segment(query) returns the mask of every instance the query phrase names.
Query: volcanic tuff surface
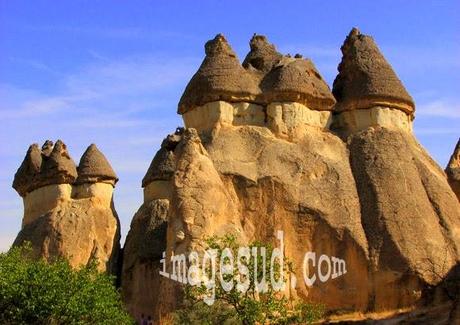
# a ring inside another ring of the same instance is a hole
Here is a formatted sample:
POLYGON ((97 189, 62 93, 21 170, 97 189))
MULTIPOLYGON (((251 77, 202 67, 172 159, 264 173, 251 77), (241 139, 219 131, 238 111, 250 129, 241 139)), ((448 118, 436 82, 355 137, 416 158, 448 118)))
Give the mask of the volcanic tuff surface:
POLYGON ((33 144, 28 150, 23 162, 16 173, 13 186, 23 198, 24 210, 22 228, 15 240, 14 245, 19 245, 27 241, 31 243, 35 254, 50 259, 60 256, 68 258, 72 266, 85 265, 93 259, 99 260, 99 269, 111 272, 117 272, 120 246, 120 234, 118 217, 114 208, 112 198, 113 187, 118 179, 104 155, 100 152, 94 144, 88 147, 83 155, 77 168, 69 154, 65 145, 62 141, 58 140, 55 145, 50 141, 46 141, 41 151, 37 144, 33 144))
MULTIPOLYGON (((275 231, 284 230, 285 254, 294 262, 297 279, 301 279, 304 254, 308 251, 339 257, 346 261, 348 271, 345 276, 309 287, 299 280, 291 296, 323 303, 334 313, 396 311, 400 308, 434 304, 433 295, 440 301, 450 301, 443 281, 458 268, 460 247, 460 205, 443 171, 420 145, 412 133, 414 102, 372 39, 353 29, 342 47, 343 56, 332 93, 310 60, 297 56, 293 58, 280 54, 264 36, 256 35, 250 40, 250 51, 241 65, 223 36, 219 35, 206 44, 206 56, 202 65, 186 87, 178 107, 186 128, 168 137, 155 157, 143 181, 144 202, 134 217, 126 242, 122 276, 124 299, 132 315, 149 314, 157 318, 173 310, 180 304, 181 286, 159 275, 161 252, 181 254, 200 247, 206 236, 234 233, 242 243, 258 240, 275 244, 275 231)), ((447 171, 453 183, 459 159, 453 158, 447 171)), ((441 317, 458 317, 454 312, 441 317)))
MULTIPOLYGON (((291 297, 324 304, 331 314, 397 312, 402 308, 417 308, 416 321, 454 323, 460 316, 459 288, 460 234, 460 141, 444 173, 411 133, 416 105, 372 38, 352 29, 341 49, 343 55, 332 92, 312 62, 300 55, 282 55, 263 35, 254 35, 250 42, 250 50, 242 65, 224 36, 220 34, 205 44, 205 59, 186 87, 177 107, 185 125, 166 137, 154 157, 142 181, 144 201, 134 216, 125 242, 121 279, 124 302, 133 316, 151 315, 157 320, 181 306, 183 286, 159 275, 161 258, 202 249, 204 237, 234 233, 242 245, 256 240, 277 245, 274 232, 284 230, 284 253, 294 264, 297 286, 286 294, 291 297), (311 288, 304 284, 302 269, 304 254, 308 251, 337 257, 346 261, 347 274, 325 282, 317 280, 311 288)), ((72 265, 85 264, 92 256, 103 260, 106 269, 113 270, 118 262, 119 236, 118 220, 113 206, 112 193, 117 177, 101 152, 93 145, 89 147, 76 168, 62 141, 55 144, 47 141, 41 150, 36 144, 31 146, 14 179, 13 186, 23 198, 25 210, 22 229, 15 243, 30 240, 38 253, 44 256, 72 256, 72 265)))

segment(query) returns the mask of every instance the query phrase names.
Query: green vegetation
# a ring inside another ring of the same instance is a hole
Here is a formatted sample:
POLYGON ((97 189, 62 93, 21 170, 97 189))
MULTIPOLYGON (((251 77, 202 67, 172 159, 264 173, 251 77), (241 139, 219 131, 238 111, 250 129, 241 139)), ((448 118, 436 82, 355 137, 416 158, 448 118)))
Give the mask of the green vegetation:
POLYGON ((0 254, 0 324, 133 324, 133 320, 123 309, 120 295, 114 284, 114 278, 104 273, 98 272, 96 262, 76 270, 72 269, 67 261, 59 259, 51 263, 41 260, 33 259, 30 244, 20 248, 13 248, 7 253, 0 254))
MULTIPOLYGON (((220 267, 216 267, 215 303, 210 306, 203 302, 203 297, 210 293, 203 283, 197 286, 187 285, 185 289, 184 307, 175 313, 175 323, 180 324, 241 324, 245 325, 254 324, 309 324, 320 319, 323 315, 325 308, 321 305, 292 301, 274 290, 270 280, 270 257, 273 251, 273 247, 256 242, 248 246, 257 248, 266 247, 267 263, 263 263, 262 254, 258 254, 256 259, 252 258, 243 262, 248 268, 249 287, 246 292, 238 291, 235 284, 230 291, 225 291, 218 279, 220 275, 226 282, 231 281, 235 283, 239 280, 241 275, 235 266, 233 273, 219 274, 220 267), (257 274, 257 281, 261 280, 264 273, 264 268, 267 279, 268 290, 264 293, 257 292, 254 279, 255 273, 257 274)), ((225 248, 229 248, 236 261, 239 247, 234 236, 229 235, 224 237, 216 237, 210 238, 206 242, 210 249, 215 249, 217 253, 216 265, 220 265, 220 259, 225 248)), ((286 281, 292 273, 292 264, 285 260, 284 272, 281 272, 280 263, 275 263, 274 274, 276 281, 282 276, 286 281)), ((210 274, 210 269, 206 269, 205 273, 210 274)), ((223 264, 228 262, 224 259, 223 264)))

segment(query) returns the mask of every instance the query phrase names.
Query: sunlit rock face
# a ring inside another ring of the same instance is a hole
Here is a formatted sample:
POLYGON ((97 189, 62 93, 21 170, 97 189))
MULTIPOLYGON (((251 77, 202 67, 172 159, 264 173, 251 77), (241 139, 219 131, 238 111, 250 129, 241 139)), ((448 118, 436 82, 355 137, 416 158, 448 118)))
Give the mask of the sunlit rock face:
POLYGON ((310 60, 282 55, 263 36, 255 35, 250 42, 251 50, 241 66, 223 35, 219 35, 206 44, 206 56, 201 66, 186 88, 179 104, 178 112, 182 115, 185 127, 168 136, 155 156, 143 181, 144 203, 134 217, 126 242, 122 278, 125 304, 136 318, 142 313, 158 319, 180 306, 182 286, 159 275, 161 258, 201 249, 206 236, 235 233, 242 244, 255 240, 277 245, 275 234, 279 229, 284 232, 284 254, 294 263, 298 286, 285 294, 292 297, 325 304, 332 313, 396 311, 402 308, 434 304, 448 300, 440 288, 434 296, 432 289, 440 285, 459 261, 460 206, 444 172, 417 142, 412 132, 415 105, 402 84, 371 38, 353 29, 342 47, 343 57, 332 93, 310 60), (302 262, 307 251, 338 257, 346 262, 347 274, 324 282, 318 280, 310 287, 302 279, 302 262))
POLYGON ((119 222, 113 203, 113 191, 117 178, 109 163, 95 145, 91 145, 84 153, 77 168, 67 151, 65 144, 59 141, 54 145, 48 140, 40 150, 36 144, 30 147, 22 164, 15 176, 13 186, 23 198, 24 206, 24 213, 22 227, 13 245, 20 245, 26 241, 31 242, 35 254, 50 260, 56 257, 66 257, 74 267, 87 264, 94 259, 98 260, 100 270, 106 270, 113 273, 117 272, 120 246, 119 222))

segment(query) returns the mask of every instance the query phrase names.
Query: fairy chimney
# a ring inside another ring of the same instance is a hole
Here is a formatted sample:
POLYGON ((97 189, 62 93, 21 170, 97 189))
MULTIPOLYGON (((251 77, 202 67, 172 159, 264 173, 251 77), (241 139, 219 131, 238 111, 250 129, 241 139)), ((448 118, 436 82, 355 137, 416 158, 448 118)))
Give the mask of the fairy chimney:
POLYGON ((118 179, 112 168, 104 156, 95 145, 90 145, 81 158, 78 170, 69 154, 66 146, 60 139, 53 145, 52 141, 47 140, 40 150, 37 144, 31 145, 23 162, 16 173, 13 183, 13 187, 23 197, 24 209, 22 228, 13 245, 20 245, 25 242, 31 242, 35 254, 46 259, 52 259, 56 257, 66 257, 72 266, 84 265, 96 258, 99 263, 99 269, 111 272, 115 272, 117 268, 120 236, 118 218, 113 205, 112 196, 114 186, 118 179))
POLYGON ((168 135, 163 141, 159 150, 155 155, 145 175, 142 180, 142 186, 144 189, 144 203, 148 202, 155 199, 169 199, 171 190, 171 182, 176 166, 176 159, 174 151, 182 136, 183 130, 182 128, 177 128, 175 133, 168 135))
POLYGON ((113 191, 118 178, 105 156, 97 147, 95 144, 91 144, 84 153, 81 158, 77 169, 78 173, 78 178, 76 179, 72 194, 72 197, 77 199, 84 198, 91 198, 99 200, 101 204, 109 207, 112 201, 113 191))
POLYGON ((359 29, 353 28, 345 40, 341 48, 343 56, 338 68, 339 73, 333 82, 333 93, 337 101, 335 108, 337 115, 335 127, 347 133, 363 129, 371 125, 378 125, 391 128, 396 128, 412 132, 412 121, 414 117, 415 105, 413 100, 392 68, 380 51, 372 37, 360 33, 359 29))

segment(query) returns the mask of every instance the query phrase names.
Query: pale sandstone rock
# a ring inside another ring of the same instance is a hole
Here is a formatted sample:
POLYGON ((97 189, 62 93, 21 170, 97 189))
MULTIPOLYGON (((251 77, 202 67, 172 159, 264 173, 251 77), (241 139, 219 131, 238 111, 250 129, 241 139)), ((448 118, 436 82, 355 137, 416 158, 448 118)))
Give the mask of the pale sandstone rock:
POLYGON ((116 273, 119 249, 119 224, 115 209, 102 206, 90 198, 62 202, 57 208, 52 209, 24 226, 15 240, 14 245, 19 245, 26 241, 31 241, 35 254, 50 260, 59 256, 67 258, 72 266, 76 267, 87 264, 93 259, 97 259, 99 263, 99 269, 116 273))
POLYGON ((296 102, 274 103, 264 106, 248 103, 231 103, 220 101, 208 103, 183 114, 184 125, 188 128, 193 128, 200 132, 208 133, 221 127, 251 125, 256 126, 266 126, 277 136, 284 138, 295 138, 305 132, 308 126, 323 128, 329 128, 332 120, 332 114, 328 111, 319 111, 310 109, 304 105, 296 102))
POLYGON ((170 199, 172 194, 172 186, 170 181, 160 180, 156 180, 151 182, 146 186, 145 186, 143 191, 144 195, 144 203, 148 203, 150 201, 157 199, 170 199))
POLYGON ((360 109, 341 112, 335 116, 333 128, 347 135, 366 129, 372 126, 380 126, 391 129, 404 131, 412 134, 412 118, 404 112, 393 108, 376 106, 368 109, 360 109))
POLYGON ((111 208, 112 201, 113 195, 113 185, 110 183, 106 183, 103 182, 99 183, 84 183, 72 186, 72 199, 78 200, 79 199, 91 198, 93 202, 95 202, 102 207, 109 209, 111 208))
MULTIPOLYGON (((175 166, 170 193, 162 194, 160 184, 153 184, 148 196, 151 205, 161 197, 168 197, 168 213, 145 215, 150 223, 167 224, 161 249, 165 250, 166 257, 202 248, 204 236, 235 233, 243 244, 253 240, 275 244, 275 231, 284 230, 285 254, 295 265, 297 287, 286 295, 325 304, 331 313, 354 312, 396 312, 400 309, 452 301, 452 288, 445 284, 458 267, 460 258, 460 209, 458 201, 441 169, 418 143, 412 134, 414 103, 372 39, 353 29, 342 48, 344 56, 334 86, 338 102, 333 113, 329 112, 327 86, 316 76, 318 84, 301 85, 315 76, 315 69, 299 58, 282 57, 264 37, 251 39, 251 51, 243 64, 248 73, 258 82, 262 92, 251 101, 242 98, 222 100, 203 94, 201 104, 179 109, 187 128, 179 142, 174 148, 175 166), (344 276, 308 287, 303 283, 301 268, 306 251, 338 257, 346 261, 348 273, 344 276), (268 79, 269 74, 279 87, 269 101, 268 79), (319 104, 310 108, 308 101, 319 104)), ((133 250, 128 249, 124 252, 132 271, 124 271, 122 277, 137 286, 124 301, 131 310, 152 314, 156 319, 178 307, 183 287, 146 270, 146 262, 133 250), (151 296, 138 305, 134 296, 150 296, 137 284, 144 280, 149 288, 155 288, 163 300, 151 296)), ((132 226, 129 238, 142 238, 143 230, 132 226)), ((157 256, 147 263, 158 263, 157 256)))
MULTIPOLYGON (((372 309, 394 308, 394 301, 388 297, 390 290, 403 292, 401 285, 408 291, 422 291, 425 285, 437 285, 459 260, 460 209, 442 171, 409 134, 380 127, 371 127, 349 137, 351 166, 360 198, 362 219, 369 246, 370 260, 370 268, 373 272, 375 287, 372 309)), ((401 297, 400 303, 407 305, 414 302, 414 298, 409 295, 401 297)))
POLYGON ((212 130, 223 126, 240 125, 254 125, 263 126, 265 123, 265 115, 263 106, 244 102, 238 103, 230 103, 222 101, 217 101, 215 102, 211 102, 187 112, 183 114, 184 125, 188 128, 193 128, 201 132, 208 132, 212 130))
POLYGON ((71 200, 71 196, 72 188, 70 184, 54 184, 39 188, 27 194, 23 197, 24 213, 22 224, 22 228, 36 219, 49 211, 54 209, 61 205, 66 204, 71 200))
POLYGON ((285 103, 272 103, 268 105, 266 110, 267 114, 267 125, 276 135, 281 137, 292 138, 297 136, 298 132, 303 130, 308 126, 312 126, 324 129, 329 128, 332 120, 332 114, 328 111, 321 111, 313 110, 300 103, 292 102, 287 102, 285 103))
POLYGON ((97 259, 99 263, 99 269, 114 273, 118 272, 118 262, 120 246, 119 220, 113 205, 113 190, 117 177, 103 155, 94 145, 90 146, 81 159, 79 182, 73 183, 77 177, 77 170, 63 143, 59 140, 52 148, 52 142, 47 140, 41 153, 31 147, 15 178, 15 184, 23 177, 31 180, 32 185, 26 188, 19 186, 15 186, 19 193, 23 194, 24 208, 23 226, 13 245, 20 245, 26 241, 31 242, 35 254, 49 260, 59 257, 66 257, 72 266, 76 267, 88 264, 92 259, 97 259), (34 152, 41 154, 41 165, 39 170, 27 167, 40 159, 35 159, 34 152))
MULTIPOLYGON (((295 141, 287 141, 276 136, 264 126, 223 126, 201 140, 194 130, 187 129, 183 138, 174 151, 177 158, 177 165, 167 215, 161 214, 161 220, 167 220, 167 228, 162 248, 168 256, 202 248, 202 239, 206 236, 235 232, 242 243, 257 239, 274 245, 274 231, 283 229, 285 236, 285 255, 294 262, 297 279, 297 289, 288 293, 294 297, 325 303, 329 310, 382 311, 414 306, 428 299, 423 294, 429 288, 439 285, 459 260, 458 254, 460 210, 455 196, 449 187, 443 172, 409 133, 402 130, 373 127, 351 134, 347 144, 326 129, 312 127, 295 141), (302 281, 301 264, 306 251, 314 251, 319 255, 338 256, 346 261, 348 273, 344 276, 309 288, 302 281)), ((135 315, 143 312, 159 317, 175 309, 181 296, 181 285, 157 275, 159 258, 145 262, 133 251, 126 249, 125 254, 130 260, 132 270, 123 272, 122 279, 128 278, 130 294, 124 299, 128 307, 135 315), (146 291, 153 289, 162 297, 161 301, 146 291), (157 263, 155 269, 147 263, 157 263)), ((142 238, 138 228, 131 227, 130 237, 142 238)), ((158 217, 152 214, 144 217, 155 223, 158 217)))

